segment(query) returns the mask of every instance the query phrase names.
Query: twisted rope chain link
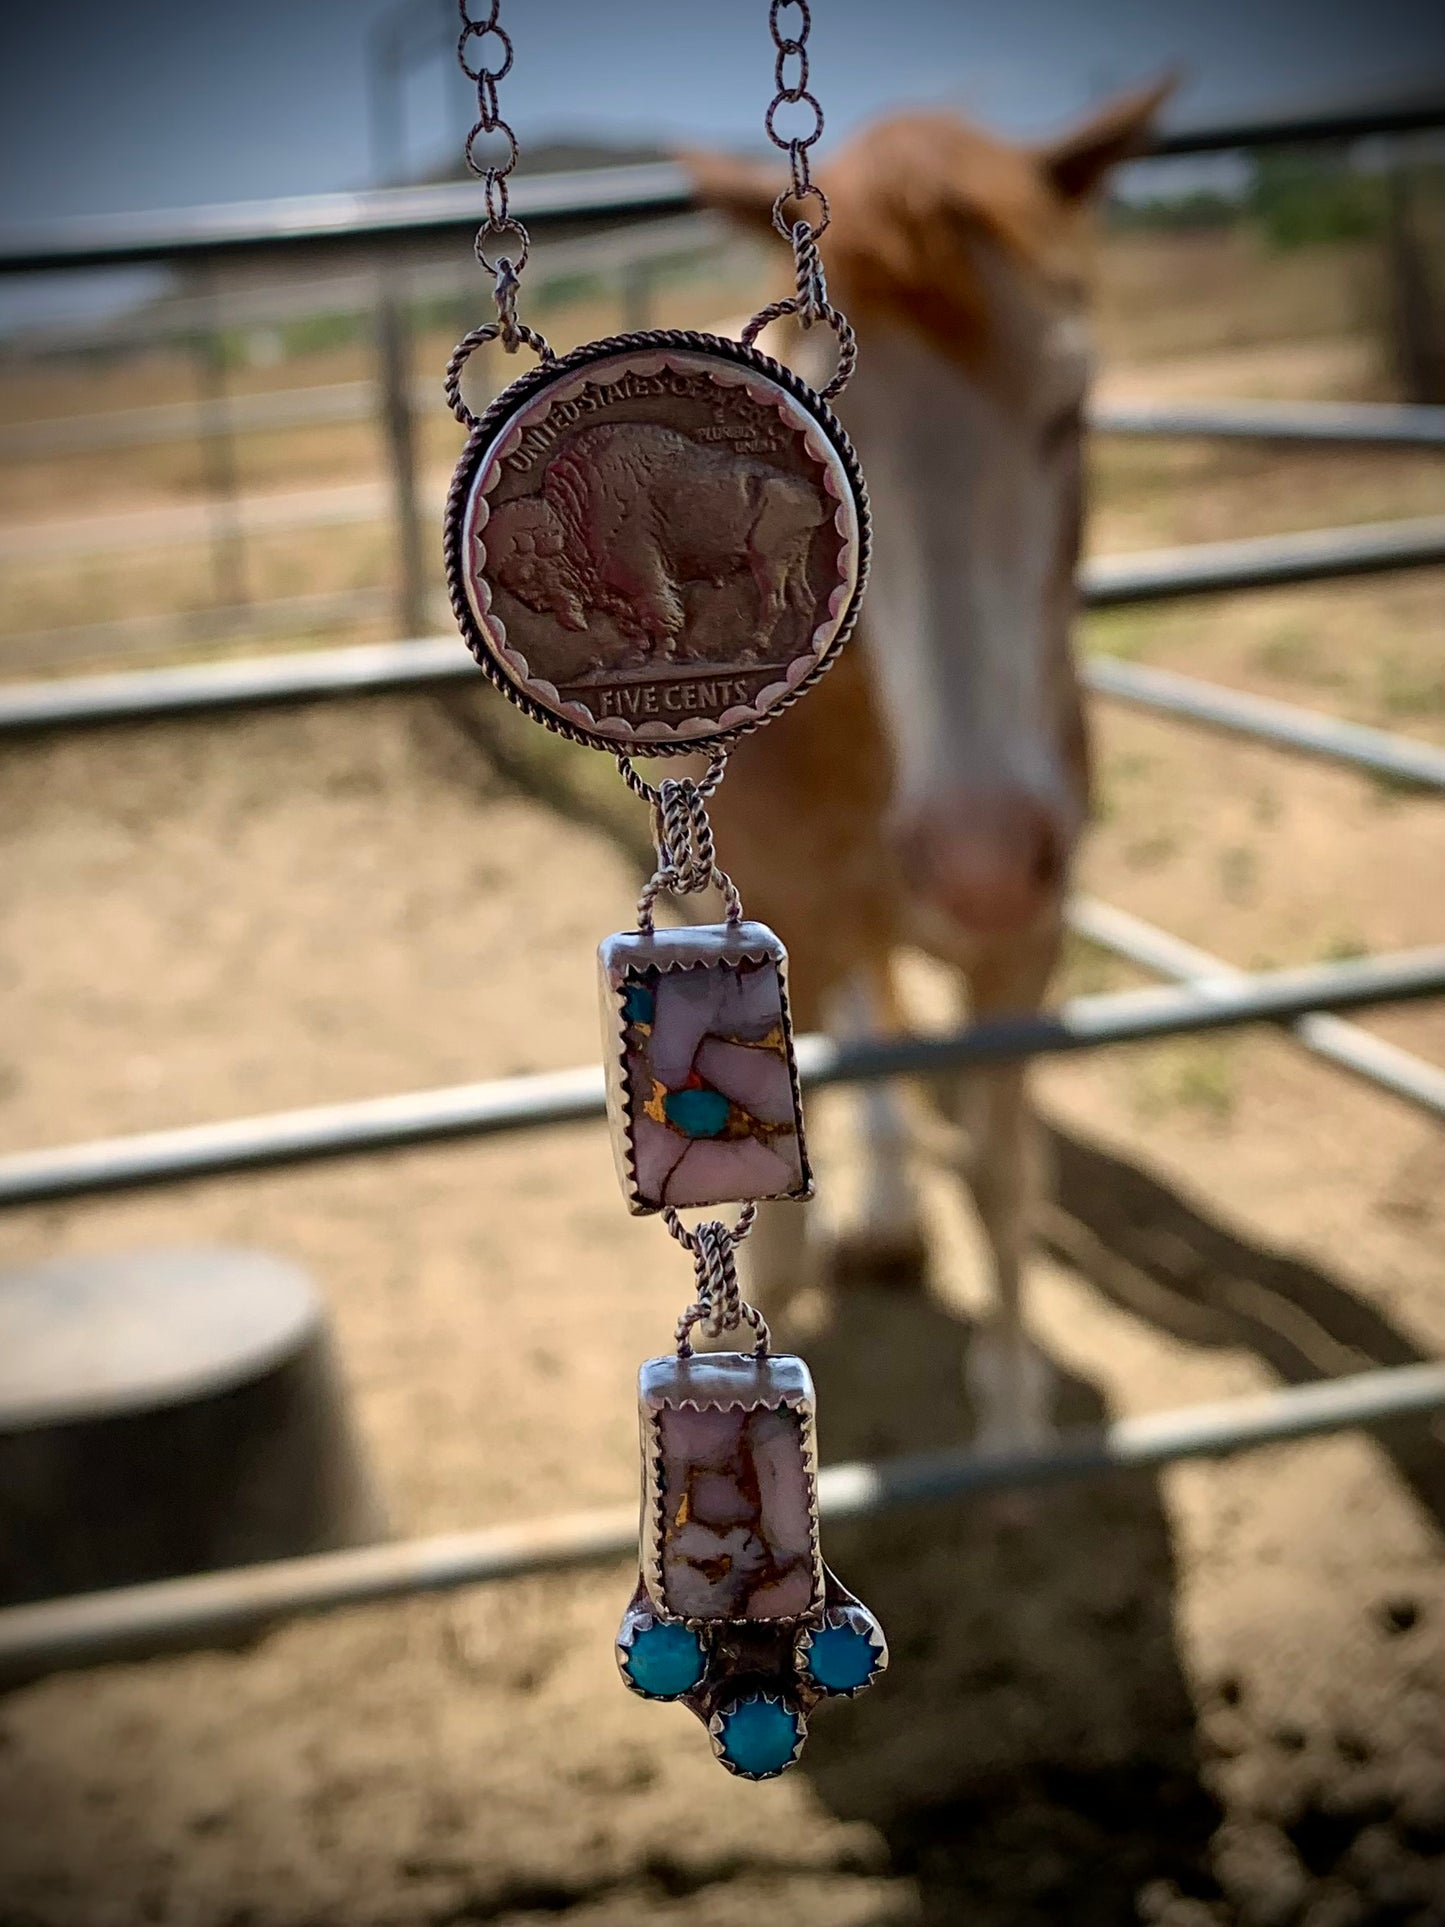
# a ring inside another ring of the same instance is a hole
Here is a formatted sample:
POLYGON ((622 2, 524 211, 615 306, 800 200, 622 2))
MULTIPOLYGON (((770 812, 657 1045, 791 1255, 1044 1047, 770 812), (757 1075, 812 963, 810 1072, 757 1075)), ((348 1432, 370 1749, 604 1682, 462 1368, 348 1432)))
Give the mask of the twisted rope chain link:
POLYGON ((740 895, 728 874, 717 864, 714 837, 705 802, 716 791, 726 771, 727 751, 714 752, 702 779, 664 778, 657 786, 645 780, 627 755, 618 755, 618 769, 629 789, 652 805, 653 835, 659 865, 644 887, 638 902, 638 928, 647 933, 653 929, 655 901, 660 894, 688 895, 716 885, 724 896, 728 924, 738 924, 743 915, 740 895))
POLYGON ((697 1297, 679 1318, 676 1328, 677 1355, 683 1359, 693 1355, 692 1332, 699 1327, 706 1337, 717 1338, 746 1324, 755 1332, 755 1357, 767 1357, 771 1335, 760 1311, 742 1298, 736 1263, 736 1247, 751 1232, 757 1215, 757 1203, 746 1203, 732 1227, 711 1219, 690 1228, 683 1224, 676 1210, 669 1206, 662 1214, 670 1234, 693 1255, 697 1284, 697 1297))
POLYGON ((769 27, 775 49, 775 95, 765 114, 765 130, 771 143, 789 156, 790 181, 774 202, 772 216, 775 229, 793 246, 796 275, 796 295, 768 305, 750 320, 740 338, 750 347, 769 322, 794 314, 805 331, 821 321, 832 329, 838 343, 838 362, 832 378, 820 391, 826 400, 835 397, 846 385, 856 366, 857 353, 855 333, 844 315, 830 303, 817 242, 830 223, 830 211, 826 193, 811 178, 809 151, 823 135, 825 122, 821 104, 810 90, 807 39, 812 24, 809 0, 770 0, 769 27), (787 106, 804 109, 806 124, 790 133, 780 131, 777 117, 787 106), (782 17, 786 9, 797 8, 796 25, 786 27, 782 17), (796 208, 790 220, 788 203, 796 208))
POLYGON ((461 398, 460 385, 464 365, 478 346, 498 338, 509 355, 526 343, 544 362, 556 359, 545 337, 520 322, 516 313, 519 283, 530 253, 530 238, 524 225, 510 211, 508 182, 521 152, 515 133, 499 112, 498 83, 510 72, 514 57, 512 40, 499 21, 501 0, 491 0, 484 19, 469 14, 466 0, 457 0, 461 29, 457 47, 460 70, 476 85, 477 117, 464 142, 464 157, 469 171, 483 181, 485 216, 472 244, 478 261, 493 277, 497 321, 471 331, 455 348, 447 366, 444 388, 451 411, 470 430, 477 417, 461 398), (478 157, 477 142, 487 136, 499 137, 505 144, 504 152, 485 161, 478 157), (511 244, 492 261, 486 248, 511 244), (476 41, 475 65, 469 57, 469 45, 476 41))

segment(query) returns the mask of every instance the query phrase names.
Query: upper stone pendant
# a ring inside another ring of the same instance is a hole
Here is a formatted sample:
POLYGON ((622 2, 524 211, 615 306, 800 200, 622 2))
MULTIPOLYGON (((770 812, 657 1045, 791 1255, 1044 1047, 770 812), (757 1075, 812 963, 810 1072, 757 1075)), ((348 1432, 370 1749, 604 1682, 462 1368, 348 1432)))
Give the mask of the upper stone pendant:
POLYGON ((609 1118, 619 1178, 630 1210, 639 1215, 662 1209, 780 1198, 807 1199, 812 1193, 787 1003, 784 946, 764 924, 743 922, 615 934, 599 950, 604 1059, 607 1073, 609 1118))

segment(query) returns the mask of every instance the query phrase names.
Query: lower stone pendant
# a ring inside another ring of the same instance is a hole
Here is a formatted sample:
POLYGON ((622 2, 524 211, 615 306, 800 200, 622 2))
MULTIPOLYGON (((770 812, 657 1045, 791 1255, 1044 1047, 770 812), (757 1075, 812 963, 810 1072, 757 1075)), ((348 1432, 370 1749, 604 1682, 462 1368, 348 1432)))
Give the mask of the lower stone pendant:
POLYGON ((856 1696, 887 1667, 887 1645, 877 1619, 827 1570, 819 1551, 813 1382, 804 1361, 794 1355, 710 1354, 658 1357, 645 1363, 638 1378, 643 1468, 639 1582, 617 1636, 617 1661, 626 1686, 647 1699, 682 1701, 707 1725, 716 1757, 735 1775, 760 1781, 783 1773, 801 1754, 811 1713, 822 1699, 856 1696))
POLYGON ((786 953, 779 939, 760 922, 740 922, 624 933, 608 938, 599 949, 604 1047, 613 1145, 622 1189, 633 1214, 753 1199, 806 1199, 812 1195, 786 995, 786 953))

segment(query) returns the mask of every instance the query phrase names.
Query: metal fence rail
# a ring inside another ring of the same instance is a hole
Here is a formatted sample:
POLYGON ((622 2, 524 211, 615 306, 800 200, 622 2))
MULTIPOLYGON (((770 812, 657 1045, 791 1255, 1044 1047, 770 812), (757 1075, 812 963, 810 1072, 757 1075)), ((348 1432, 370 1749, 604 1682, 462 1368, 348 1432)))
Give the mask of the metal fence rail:
MULTIPOLYGON (((1437 1067, 1346 1020, 1320 1012, 1289 1019, 1285 1027, 1305 1051, 1441 1119, 1445 1119, 1445 1068, 1437 1067)), ((1087 897, 1074 897, 1067 908, 1068 928, 1085 940, 1156 975, 1208 989, 1209 985, 1246 982, 1250 974, 1115 906, 1087 897)))
MULTIPOLYGON (((589 1067, 404 1094, 0 1157, 0 1210, 86 1196, 590 1120, 603 1115, 605 1107, 601 1069, 589 1067)), ((1445 995, 1444 947, 1259 974, 1237 982, 1150 989, 1074 999, 1055 1012, 983 1022, 948 1036, 915 1036, 843 1043, 816 1034, 798 1039, 798 1067, 805 1088, 903 1075, 920 1075, 1291 1018, 1315 1010, 1358 1008, 1445 995)))
MULTIPOLYGON (((479 214, 475 184, 463 183, 78 219, 0 229, 0 274, 240 255, 267 255, 302 249, 319 250, 473 235, 479 214)), ((689 177, 673 163, 650 163, 598 170, 517 177, 512 189, 512 208, 532 227, 601 219, 637 219, 686 211, 695 205, 689 177)), ((1445 100, 1435 98, 1162 133, 1141 158, 1162 158, 1403 134, 1445 126, 1445 100)))
MULTIPOLYGON (((1108 607, 1445 564, 1445 516, 1426 517, 1202 543, 1093 558, 1082 565, 1079 588, 1088 607, 1108 607)), ((113 551, 201 545, 210 535, 209 505, 202 501, 73 518, 14 522, 0 534, 0 561, 67 558, 113 551)), ((385 482, 379 479, 234 497, 229 510, 235 526, 249 534, 288 535, 302 529, 363 525, 386 520, 390 505, 385 482)), ((446 496, 448 476, 441 473, 418 482, 439 515, 446 496)))
MULTIPOLYGON (((1079 581, 1081 602, 1092 609, 1276 587, 1445 564, 1445 516, 1358 527, 1254 538, 1097 558, 1082 565, 1079 581)), ((1 638, 13 650, 53 649, 69 654, 127 640, 130 646, 160 647, 237 632, 247 623, 248 605, 219 605, 198 612, 88 624, 1 638)), ((203 508, 181 508, 96 519, 88 544, 83 526, 43 524, 32 530, 17 527, 1 545, 17 557, 116 545, 197 544, 207 538, 203 508)), ((331 527, 380 521, 387 507, 380 484, 360 483, 289 496, 239 498, 228 506, 231 540, 248 531, 287 534, 300 527, 331 527)), ((254 606, 253 625, 273 631, 323 620, 326 597, 313 595, 269 599, 254 606)), ((330 601, 342 614, 379 607, 375 589, 334 593, 330 601)), ((6 727, 5 689, 0 684, 0 731, 6 727)), ((466 677, 471 666, 459 653, 454 673, 466 677)), ((434 484, 438 505, 444 494, 444 478, 434 484)), ((425 605, 425 587, 417 582, 417 603, 425 605)))
POLYGON ((1402 785, 1445 791, 1445 749, 1241 691, 1231 690, 1163 669, 1096 655, 1082 666, 1083 681, 1093 693, 1130 705, 1360 770, 1402 785))
POLYGON ((1175 548, 1093 559, 1084 565, 1079 582, 1085 606, 1098 608, 1280 586, 1445 564, 1445 515, 1388 522, 1195 544, 1175 548))
MULTIPOLYGON (((234 394, 228 399, 226 420, 219 420, 203 401, 181 401, 0 424, 0 460, 31 460, 232 435, 268 434, 375 419, 382 392, 376 381, 357 379, 338 383, 234 394)), ((1288 404, 1223 401, 1199 405, 1102 403, 1090 410, 1089 427, 1097 434, 1128 437, 1243 440, 1326 446, 1445 448, 1445 407, 1401 404, 1288 404)), ((438 381, 431 379, 416 382, 411 398, 414 409, 439 415, 449 412, 438 381)))
MULTIPOLYGON (((270 1628, 283 1619, 544 1573, 568 1571, 636 1556, 637 1508, 628 1506, 300 1558, 0 1610, 0 1680, 33 1678, 46 1672, 198 1646, 270 1628)), ((982 1454, 966 1449, 825 1467, 818 1478, 821 1512, 830 1523, 870 1517, 912 1505, 1212 1458, 1445 1411, 1445 1363, 1376 1371, 1162 1414, 1118 1420, 1099 1430, 1068 1433, 1044 1452, 982 1454)))
POLYGON ((1445 406, 1416 404, 1221 402, 1198 404, 1100 404, 1090 412, 1089 425, 1097 433, 1135 437, 1222 439, 1338 446, 1445 448, 1445 406))
MULTIPOLYGON (((439 638, 411 642, 363 645, 158 670, 45 680, 0 686, 0 736, 129 723, 372 695, 385 695, 475 681, 477 670, 454 640, 439 638)), ((1095 694, 1422 788, 1445 791, 1445 749, 1147 666, 1096 656, 1081 666, 1084 682, 1095 694)))

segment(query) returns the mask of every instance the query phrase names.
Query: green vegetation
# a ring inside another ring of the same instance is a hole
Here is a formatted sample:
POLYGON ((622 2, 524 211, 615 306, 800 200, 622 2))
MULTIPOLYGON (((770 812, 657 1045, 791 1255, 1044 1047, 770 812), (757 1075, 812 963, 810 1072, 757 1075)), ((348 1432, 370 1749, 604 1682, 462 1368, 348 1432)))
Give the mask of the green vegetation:
POLYGON ((1155 1119, 1177 1110, 1191 1111, 1219 1127, 1233 1118, 1237 1100, 1237 1072, 1234 1041, 1214 1037, 1185 1038, 1157 1048, 1140 1063, 1134 1078, 1135 1107, 1142 1117, 1155 1119))
POLYGON ((1109 223, 1114 232, 1210 232, 1245 226, 1253 228, 1269 247, 1280 250, 1377 238, 1386 219, 1386 176, 1360 170, 1348 151, 1325 147, 1261 152, 1252 157, 1250 177, 1242 192, 1196 187, 1174 195, 1161 194, 1142 200, 1115 200, 1109 206, 1109 223))
POLYGON ((1352 165, 1348 150, 1298 150, 1256 155, 1254 176, 1246 203, 1247 216, 1269 246, 1280 250, 1376 238, 1382 232, 1385 216, 1385 184, 1383 175, 1362 173, 1352 165))

